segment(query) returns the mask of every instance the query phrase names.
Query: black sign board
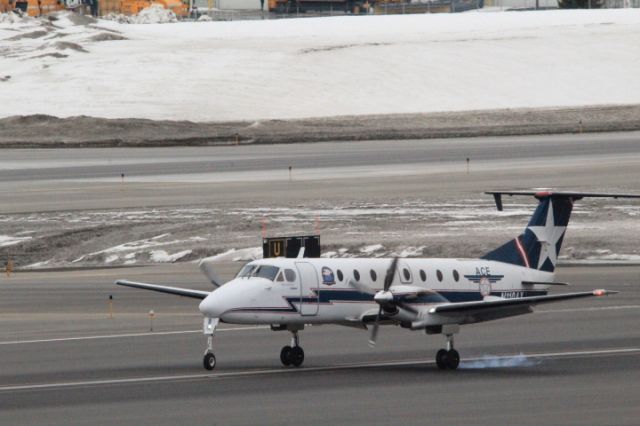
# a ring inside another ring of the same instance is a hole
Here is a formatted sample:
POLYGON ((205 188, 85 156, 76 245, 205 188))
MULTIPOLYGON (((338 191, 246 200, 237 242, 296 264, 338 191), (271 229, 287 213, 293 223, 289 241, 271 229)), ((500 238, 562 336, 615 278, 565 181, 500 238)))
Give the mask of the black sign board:
POLYGON ((300 236, 278 237, 267 238, 263 239, 263 258, 278 257, 282 257, 293 258, 297 257, 301 247, 305 247, 304 258, 315 258, 320 257, 320 235, 313 235, 311 236, 300 236))

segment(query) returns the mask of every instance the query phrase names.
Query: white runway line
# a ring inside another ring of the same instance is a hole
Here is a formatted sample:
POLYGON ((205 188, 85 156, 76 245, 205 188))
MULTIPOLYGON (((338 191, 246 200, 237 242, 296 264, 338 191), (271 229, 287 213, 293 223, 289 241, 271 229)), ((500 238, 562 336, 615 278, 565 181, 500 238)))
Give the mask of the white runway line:
MULTIPOLYGON (((203 330, 183 330, 181 331, 155 332, 149 332, 109 335, 87 336, 30 340, 24 340, 0 342, 0 345, 12 345, 27 344, 46 343, 72 341, 109 339, 156 336, 201 333, 203 330)), ((576 308, 549 310, 537 310, 533 313, 556 313, 579 312, 601 311, 631 309, 640 309, 640 305, 622 305, 620 306, 592 307, 590 308, 576 308)), ((267 329, 270 327, 264 326, 248 326, 246 327, 221 328, 216 330, 216 332, 246 331, 250 330, 267 329)))
MULTIPOLYGON (((43 390, 55 388, 65 388, 127 384, 134 384, 201 379, 219 379, 260 375, 289 374, 357 369, 411 365, 424 365, 435 364, 435 361, 413 360, 395 361, 360 363, 346 364, 334 366, 301 368, 297 369, 287 368, 269 369, 221 373, 210 373, 183 375, 173 375, 148 377, 99 380, 21 385, 0 386, 0 392, 6 392, 32 390, 43 390)), ((616 349, 609 349, 584 351, 557 352, 530 354, 524 354, 533 358, 555 358, 589 356, 608 355, 614 355, 640 353, 640 348, 620 348, 616 349)), ((461 359, 464 362, 483 360, 483 357, 461 359)), ((497 359, 513 358, 513 354, 493 357, 497 359)))
MULTIPOLYGON (((128 334, 107 335, 89 336, 85 336, 62 338, 41 339, 35 340, 24 340, 0 342, 0 345, 12 345, 25 344, 46 343, 57 342, 74 341, 89 340, 108 339, 123 338, 140 337, 157 336, 183 334, 203 333, 201 329, 197 330, 185 330, 179 331, 157 332, 132 333, 128 334)), ((267 329, 270 327, 264 326, 248 326, 246 327, 222 328, 217 329, 216 332, 243 331, 263 329, 267 329)))

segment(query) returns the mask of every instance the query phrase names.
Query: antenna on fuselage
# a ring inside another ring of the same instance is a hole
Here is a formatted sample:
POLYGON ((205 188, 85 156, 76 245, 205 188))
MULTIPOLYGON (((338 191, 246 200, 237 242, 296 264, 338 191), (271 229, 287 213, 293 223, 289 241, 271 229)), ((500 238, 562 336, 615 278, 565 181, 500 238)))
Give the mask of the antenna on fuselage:
POLYGON ((303 247, 301 247, 296 258, 299 259, 303 259, 304 257, 305 249, 304 245, 303 247))

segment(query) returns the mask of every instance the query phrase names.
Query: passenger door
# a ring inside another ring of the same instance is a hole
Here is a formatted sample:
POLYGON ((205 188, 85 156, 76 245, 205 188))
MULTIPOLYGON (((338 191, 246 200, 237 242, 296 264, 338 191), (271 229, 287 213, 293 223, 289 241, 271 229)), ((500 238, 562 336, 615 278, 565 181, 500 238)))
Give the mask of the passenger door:
POLYGON ((296 266, 300 280, 300 313, 304 316, 317 315, 319 308, 319 285, 318 274, 315 268, 311 263, 305 262, 296 262, 296 266))

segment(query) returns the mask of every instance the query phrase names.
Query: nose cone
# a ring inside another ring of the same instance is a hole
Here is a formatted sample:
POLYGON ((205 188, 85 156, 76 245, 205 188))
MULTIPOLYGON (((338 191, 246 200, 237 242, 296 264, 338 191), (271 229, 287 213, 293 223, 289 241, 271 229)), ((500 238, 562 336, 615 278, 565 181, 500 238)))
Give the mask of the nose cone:
POLYGON ((221 302, 222 298, 218 295, 215 294, 221 290, 217 288, 217 290, 208 295, 200 304, 199 307, 200 312, 205 316, 211 318, 220 318, 225 310, 225 306, 221 302))

